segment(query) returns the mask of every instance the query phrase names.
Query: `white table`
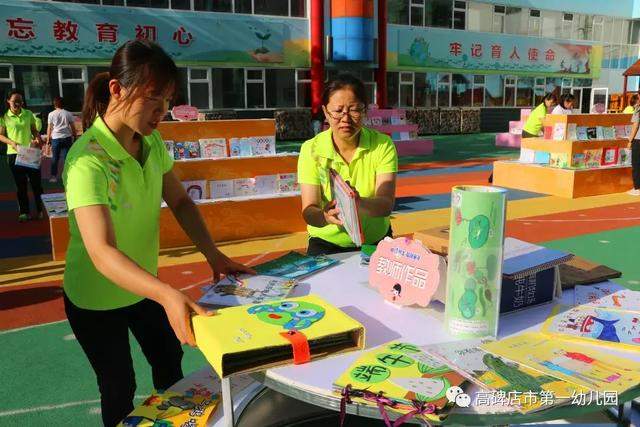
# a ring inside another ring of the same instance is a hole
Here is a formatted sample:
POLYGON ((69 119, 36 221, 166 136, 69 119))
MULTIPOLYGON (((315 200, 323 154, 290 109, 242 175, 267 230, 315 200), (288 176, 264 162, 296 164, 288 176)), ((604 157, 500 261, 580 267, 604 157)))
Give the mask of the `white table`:
MULTIPOLYGON (((366 329, 366 349, 399 339, 418 345, 423 345, 454 340, 444 329, 442 324, 444 305, 435 301, 427 308, 398 308, 384 301, 378 292, 368 285, 368 268, 360 265, 359 253, 349 253, 334 256, 342 263, 310 277, 299 284, 292 296, 303 296, 312 293, 317 294, 363 324, 366 329)), ((350 365, 359 355, 359 351, 301 365, 295 365, 269 370, 255 377, 272 389, 294 398, 329 409, 339 410, 340 398, 332 392, 332 384, 350 365)), ((481 415, 473 410, 455 411, 447 419, 447 423, 504 424, 550 420, 575 416, 590 411, 604 411, 602 407, 583 407, 558 408, 526 416, 519 413, 510 412, 499 415, 481 415)), ((502 338, 528 330, 537 330, 551 312, 552 303, 501 316, 498 336, 502 338)), ((347 405, 347 412, 379 419, 379 410, 371 405, 347 405)), ((562 301, 567 304, 573 304, 573 290, 564 292, 562 301)), ((629 352, 618 352, 625 357, 630 357, 640 361, 640 355, 629 352)), ((640 395, 640 390, 635 390, 634 398, 640 395)))

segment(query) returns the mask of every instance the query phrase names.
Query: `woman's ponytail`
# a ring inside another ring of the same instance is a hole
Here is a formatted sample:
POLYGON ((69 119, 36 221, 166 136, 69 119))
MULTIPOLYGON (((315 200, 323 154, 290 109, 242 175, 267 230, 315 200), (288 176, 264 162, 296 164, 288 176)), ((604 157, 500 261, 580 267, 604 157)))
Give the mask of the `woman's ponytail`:
POLYGON ((102 115, 106 112, 110 97, 109 85, 110 77, 110 72, 103 72, 94 76, 90 83, 86 92, 82 114, 82 122, 84 130, 88 129, 93 123, 97 116, 102 115))

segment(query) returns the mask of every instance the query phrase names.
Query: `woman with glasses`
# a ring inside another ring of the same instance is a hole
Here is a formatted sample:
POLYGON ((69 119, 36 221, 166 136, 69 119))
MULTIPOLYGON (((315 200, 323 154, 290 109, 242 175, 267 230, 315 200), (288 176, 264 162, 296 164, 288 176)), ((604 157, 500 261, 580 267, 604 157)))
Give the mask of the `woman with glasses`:
POLYGON ((355 245, 344 228, 331 191, 329 169, 333 169, 355 190, 359 200, 359 216, 361 221, 365 244, 376 244, 386 236, 391 236, 390 217, 395 201, 395 191, 398 162, 396 148, 389 136, 363 126, 367 103, 365 86, 360 80, 350 75, 341 75, 327 84, 323 94, 323 111, 330 128, 304 143, 301 148, 298 164, 298 175, 302 196, 302 214, 308 225, 309 240, 307 254, 312 255, 329 254, 357 250, 355 245))
POLYGON ((17 189, 17 196, 19 208, 18 222, 26 222, 29 218, 28 182, 30 182, 34 196, 37 210, 37 218, 43 218, 43 206, 41 198, 42 192, 41 175, 40 170, 21 166, 15 164, 19 147, 30 147, 34 138, 41 147, 42 141, 36 126, 36 119, 33 113, 25 108, 22 94, 16 90, 12 90, 7 97, 8 111, 0 116, 0 141, 8 145, 7 150, 7 158, 17 189))

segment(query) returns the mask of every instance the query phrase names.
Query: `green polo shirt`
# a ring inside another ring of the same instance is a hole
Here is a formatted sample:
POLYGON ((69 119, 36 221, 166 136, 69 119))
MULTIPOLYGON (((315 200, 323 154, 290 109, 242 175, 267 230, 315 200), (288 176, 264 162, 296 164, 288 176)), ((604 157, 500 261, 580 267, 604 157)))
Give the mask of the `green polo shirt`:
POLYGON ((118 249, 151 274, 157 275, 159 248, 159 220, 162 191, 163 175, 172 169, 173 159, 169 156, 159 132, 155 131, 148 137, 143 137, 143 166, 126 151, 110 131, 101 118, 97 118, 91 127, 74 143, 67 156, 63 176, 69 213, 70 240, 67 252, 64 279, 64 290, 71 301, 78 307, 95 310, 114 309, 134 304, 143 298, 129 292, 113 283, 96 270, 83 243, 74 214, 76 208, 93 205, 104 205, 108 207, 114 229, 118 249))
POLYGON ((540 134, 543 127, 543 121, 547 113, 547 109, 544 103, 542 103, 533 110, 528 118, 528 119, 522 129, 530 134, 538 136, 540 134))
MULTIPOLYGON (((6 136, 20 145, 29 147, 33 138, 31 127, 36 124, 36 119, 31 111, 23 108, 20 113, 21 114, 15 115, 12 111, 8 110, 1 119, 0 125, 5 128, 6 136)), ((7 149, 7 154, 16 154, 18 153, 9 145, 7 149)))
MULTIPOLYGON (((395 145, 388 135, 366 128, 362 128, 358 147, 351 162, 347 164, 335 150, 330 129, 319 134, 304 143, 301 148, 298 163, 298 180, 300 184, 320 185, 323 206, 333 199, 328 174, 329 167, 335 169, 342 178, 350 183, 358 192, 362 198, 375 197, 376 176, 379 174, 396 173, 398 169, 398 160, 395 145)), ((344 228, 333 224, 322 227, 307 226, 308 232, 311 237, 317 237, 342 247, 356 247, 344 228)), ((380 240, 387 234, 390 223, 390 217, 371 217, 360 214, 361 222, 366 244, 373 244, 380 240)))

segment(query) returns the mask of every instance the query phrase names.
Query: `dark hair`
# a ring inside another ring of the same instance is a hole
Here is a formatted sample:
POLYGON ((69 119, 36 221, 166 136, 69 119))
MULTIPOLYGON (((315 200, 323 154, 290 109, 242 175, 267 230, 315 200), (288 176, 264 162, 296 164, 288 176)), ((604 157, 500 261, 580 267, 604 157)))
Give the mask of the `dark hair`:
POLYGON ((59 96, 55 96, 53 100, 53 106, 56 108, 63 108, 64 106, 63 102, 63 98, 59 96))
POLYGON ((360 79, 350 74, 340 74, 325 85, 322 96, 322 101, 323 105, 327 105, 331 97, 336 91, 348 88, 352 90, 357 99, 367 107, 368 103, 365 85, 360 79))
POLYGON ((569 101, 573 101, 575 100, 575 96, 574 95, 569 93, 564 93, 566 94, 561 95, 560 100, 560 105, 564 107, 564 103, 569 101))
POLYGON ((163 93, 169 88, 178 88, 178 70, 174 62, 158 44, 145 40, 129 40, 117 49, 112 60, 109 71, 97 74, 92 80, 86 92, 82 114, 83 120, 83 128, 88 129, 98 115, 102 116, 106 111, 110 99, 109 80, 117 79, 121 85, 129 90, 125 103, 130 105, 132 101, 141 96, 143 91, 152 85, 157 93, 163 93))
POLYGON ((556 103, 558 102, 558 98, 556 94, 552 92, 551 93, 547 93, 543 99, 543 101, 549 101, 551 100, 555 102, 556 103))
POLYGON ((9 92, 8 90, 3 107, 1 111, 3 115, 9 108, 8 101, 10 100, 13 95, 19 95, 22 97, 22 101, 21 108, 26 108, 26 102, 25 98, 23 94, 20 90, 16 89, 11 89, 9 92))
POLYGON ((629 105, 634 106, 637 102, 640 97, 637 93, 636 93, 631 96, 629 101, 629 105))

